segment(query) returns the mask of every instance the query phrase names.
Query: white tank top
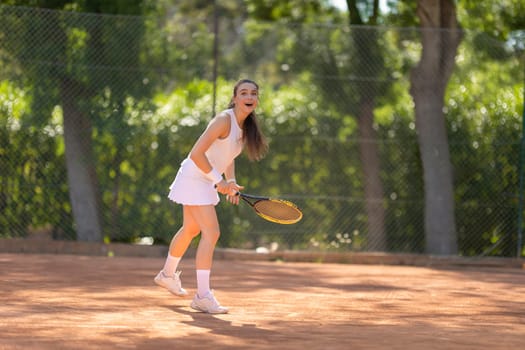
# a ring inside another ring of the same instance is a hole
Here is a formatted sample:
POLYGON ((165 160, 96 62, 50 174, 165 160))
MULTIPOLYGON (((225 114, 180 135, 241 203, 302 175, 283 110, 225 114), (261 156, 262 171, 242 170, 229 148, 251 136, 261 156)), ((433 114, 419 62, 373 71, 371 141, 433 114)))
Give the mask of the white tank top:
POLYGON ((230 131, 228 136, 223 139, 216 139, 205 153, 212 166, 222 174, 223 174, 226 169, 243 150, 242 130, 239 126, 236 119, 233 109, 222 111, 230 115, 230 131))

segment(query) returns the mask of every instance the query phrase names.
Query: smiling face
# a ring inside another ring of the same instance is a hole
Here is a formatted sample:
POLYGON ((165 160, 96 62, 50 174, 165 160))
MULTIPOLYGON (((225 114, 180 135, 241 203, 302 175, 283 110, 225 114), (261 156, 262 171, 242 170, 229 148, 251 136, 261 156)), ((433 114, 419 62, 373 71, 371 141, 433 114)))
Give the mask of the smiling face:
POLYGON ((235 109, 247 115, 254 111, 257 106, 258 102, 258 87, 255 83, 250 81, 245 81, 247 82, 242 82, 235 87, 233 101, 235 104, 235 109))

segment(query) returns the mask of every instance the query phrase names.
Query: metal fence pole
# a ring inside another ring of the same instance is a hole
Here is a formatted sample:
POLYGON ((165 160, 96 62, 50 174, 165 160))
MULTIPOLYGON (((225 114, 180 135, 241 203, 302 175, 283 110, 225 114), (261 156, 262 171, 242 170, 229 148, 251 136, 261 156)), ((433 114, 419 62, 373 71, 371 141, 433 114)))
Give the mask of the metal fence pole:
MULTIPOLYGON (((525 154, 525 88, 524 91, 524 97, 522 117, 522 135, 520 145, 519 175, 519 192, 518 215, 518 229, 517 252, 517 258, 521 257, 522 253, 523 231, 523 220, 524 198, 524 170, 525 154)), ((525 86, 525 80, 524 82, 524 88, 525 86)))
POLYGON ((216 112, 217 89, 218 67, 218 58, 219 36, 218 32, 219 28, 219 16, 217 0, 214 0, 214 6, 213 25, 214 31, 213 54, 213 95, 212 118, 215 116, 216 112))

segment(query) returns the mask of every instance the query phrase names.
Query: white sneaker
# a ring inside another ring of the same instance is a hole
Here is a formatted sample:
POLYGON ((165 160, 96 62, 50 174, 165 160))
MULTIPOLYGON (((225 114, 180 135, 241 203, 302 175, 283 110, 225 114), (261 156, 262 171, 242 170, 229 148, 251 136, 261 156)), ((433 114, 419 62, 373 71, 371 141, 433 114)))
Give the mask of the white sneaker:
POLYGON ((196 294, 190 306, 195 310, 207 313, 214 314, 224 314, 229 312, 228 308, 221 306, 214 296, 211 290, 207 295, 201 298, 196 294))
POLYGON ((180 277, 181 271, 177 271, 172 277, 166 276, 162 270, 158 274, 154 279, 154 282, 158 285, 165 288, 170 292, 178 296, 184 296, 188 294, 186 290, 182 288, 181 283, 180 277))

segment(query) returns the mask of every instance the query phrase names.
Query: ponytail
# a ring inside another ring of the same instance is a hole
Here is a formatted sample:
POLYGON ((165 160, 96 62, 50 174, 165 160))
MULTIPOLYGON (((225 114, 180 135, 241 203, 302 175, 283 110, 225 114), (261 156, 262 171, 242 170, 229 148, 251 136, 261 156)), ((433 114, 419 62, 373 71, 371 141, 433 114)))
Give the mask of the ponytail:
MULTIPOLYGON (((246 146, 247 154, 249 159, 258 161, 264 157, 268 150, 268 143, 260 128, 255 112, 254 111, 248 115, 243 124, 243 141, 246 146)), ((233 96, 235 97, 237 93, 237 88, 244 83, 250 83, 256 86, 258 91, 259 88, 258 84, 251 80, 247 79, 242 79, 235 84, 233 91, 233 96)), ((235 106, 232 98, 227 108, 234 108, 235 106)))

